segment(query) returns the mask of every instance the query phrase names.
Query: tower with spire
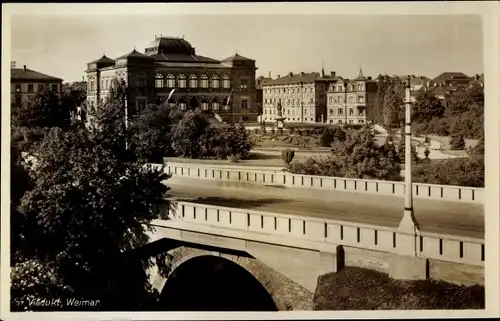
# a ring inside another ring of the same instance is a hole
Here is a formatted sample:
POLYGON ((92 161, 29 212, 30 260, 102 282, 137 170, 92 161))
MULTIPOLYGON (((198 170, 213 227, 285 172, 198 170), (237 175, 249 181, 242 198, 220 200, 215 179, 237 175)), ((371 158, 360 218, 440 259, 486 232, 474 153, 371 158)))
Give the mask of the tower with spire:
POLYGON ((324 64, 322 60, 321 76, 323 79, 325 77, 324 64))

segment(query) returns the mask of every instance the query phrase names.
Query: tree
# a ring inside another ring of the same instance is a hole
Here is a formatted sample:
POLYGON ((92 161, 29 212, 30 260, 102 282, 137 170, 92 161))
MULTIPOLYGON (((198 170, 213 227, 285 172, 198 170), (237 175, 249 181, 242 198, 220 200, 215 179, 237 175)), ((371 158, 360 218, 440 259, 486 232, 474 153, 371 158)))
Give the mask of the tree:
POLYGON ((388 88, 390 84, 389 77, 385 76, 379 75, 377 79, 377 88, 375 96, 374 109, 374 122, 380 124, 384 124, 384 99, 388 88))
POLYGON ((395 84, 391 84, 387 90, 384 99, 384 110, 383 108, 384 123, 387 127, 398 123, 400 115, 400 111, 403 105, 403 101, 402 97, 397 88, 395 84))
POLYGON ((172 132, 173 122, 171 118, 172 109, 166 105, 148 105, 146 108, 132 124, 131 128, 132 134, 131 143, 131 147, 135 152, 139 158, 152 162, 159 163, 163 163, 163 157, 175 155, 172 146, 172 132))
POLYGON ((289 165, 292 161, 295 155, 295 151, 291 149, 286 149, 282 151, 282 160, 286 163, 284 164, 289 165))
POLYGON ((435 96, 431 92, 426 91, 418 95, 412 109, 412 122, 426 122, 430 121, 434 117, 442 117, 445 109, 441 101, 435 96))
POLYGON ((353 135, 349 135, 346 141, 339 147, 334 148, 334 154, 340 167, 344 177, 354 178, 373 179, 400 180, 400 167, 397 159, 397 155, 393 146, 389 144, 379 147, 375 144, 373 135, 368 128, 353 135))
POLYGON ((99 309, 110 310, 122 308, 139 309, 150 303, 149 299, 154 293, 147 284, 144 272, 150 261, 136 261, 128 252, 147 243, 147 224, 157 217, 153 210, 166 195, 168 188, 162 183, 170 177, 161 170, 155 169, 127 155, 133 153, 123 147, 126 135, 123 117, 117 117, 122 111, 120 103, 110 103, 105 106, 114 110, 103 109, 96 115, 93 127, 75 126, 66 132, 57 127, 50 130, 36 151, 36 164, 30 168, 30 175, 33 185, 22 197, 16 211, 11 215, 17 215, 24 224, 12 225, 11 235, 20 235, 22 241, 13 245, 21 260, 13 261, 12 290, 13 302, 30 297, 59 298, 70 297, 99 300, 104 304, 99 309), (136 262, 141 267, 135 272, 136 262))
POLYGON ((194 111, 188 110, 178 123, 174 125, 172 133, 172 146, 176 154, 181 157, 190 158, 200 158, 201 154, 200 143, 202 137, 210 126, 208 120, 203 116, 199 110, 194 111))
POLYGON ((62 103, 61 99, 48 88, 46 87, 43 89, 38 90, 28 102, 20 105, 13 109, 12 120, 13 126, 18 127, 36 128, 53 127, 67 128, 70 124, 70 110, 68 106, 62 103))

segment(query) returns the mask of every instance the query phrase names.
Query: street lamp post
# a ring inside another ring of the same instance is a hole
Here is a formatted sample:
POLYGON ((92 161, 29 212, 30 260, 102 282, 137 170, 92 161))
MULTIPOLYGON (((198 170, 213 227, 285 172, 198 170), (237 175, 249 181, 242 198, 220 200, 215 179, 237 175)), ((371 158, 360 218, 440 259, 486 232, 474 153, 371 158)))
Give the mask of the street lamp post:
POLYGON ((414 233, 418 233, 418 224, 414 216, 413 203, 412 176, 412 161, 411 138, 411 113, 410 90, 410 78, 408 78, 405 88, 406 93, 405 106, 405 202, 405 206, 402 220, 400 222, 399 229, 414 233))

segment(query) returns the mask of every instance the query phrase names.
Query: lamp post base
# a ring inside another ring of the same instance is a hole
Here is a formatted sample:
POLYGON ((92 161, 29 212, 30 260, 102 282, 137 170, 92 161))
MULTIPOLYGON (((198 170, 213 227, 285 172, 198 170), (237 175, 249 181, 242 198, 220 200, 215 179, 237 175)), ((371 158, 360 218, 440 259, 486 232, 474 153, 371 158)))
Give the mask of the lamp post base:
POLYGON ((419 232, 419 227, 414 215, 413 209, 405 209, 403 214, 403 218, 401 220, 399 224, 399 229, 402 230, 410 232, 415 233, 419 232))

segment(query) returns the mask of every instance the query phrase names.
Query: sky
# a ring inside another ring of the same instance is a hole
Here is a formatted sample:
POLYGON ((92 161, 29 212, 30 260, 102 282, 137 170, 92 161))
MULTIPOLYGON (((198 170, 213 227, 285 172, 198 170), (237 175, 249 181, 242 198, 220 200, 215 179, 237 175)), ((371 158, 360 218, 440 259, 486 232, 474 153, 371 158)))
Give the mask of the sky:
POLYGON ((323 63, 326 74, 335 71, 337 75, 348 78, 357 76, 361 67, 365 76, 375 77, 379 74, 400 75, 411 74, 433 78, 443 72, 463 72, 470 76, 483 72, 483 45, 481 16, 442 15, 426 16, 392 15, 299 15, 293 14, 271 15, 137 15, 133 16, 40 14, 11 16, 11 60, 16 61, 16 68, 22 66, 70 81, 82 80, 88 62, 98 59, 104 54, 114 59, 135 49, 142 52, 155 36, 182 36, 196 48, 197 54, 217 59, 223 59, 236 53, 256 60, 257 76, 285 75, 291 72, 320 72, 323 63))

